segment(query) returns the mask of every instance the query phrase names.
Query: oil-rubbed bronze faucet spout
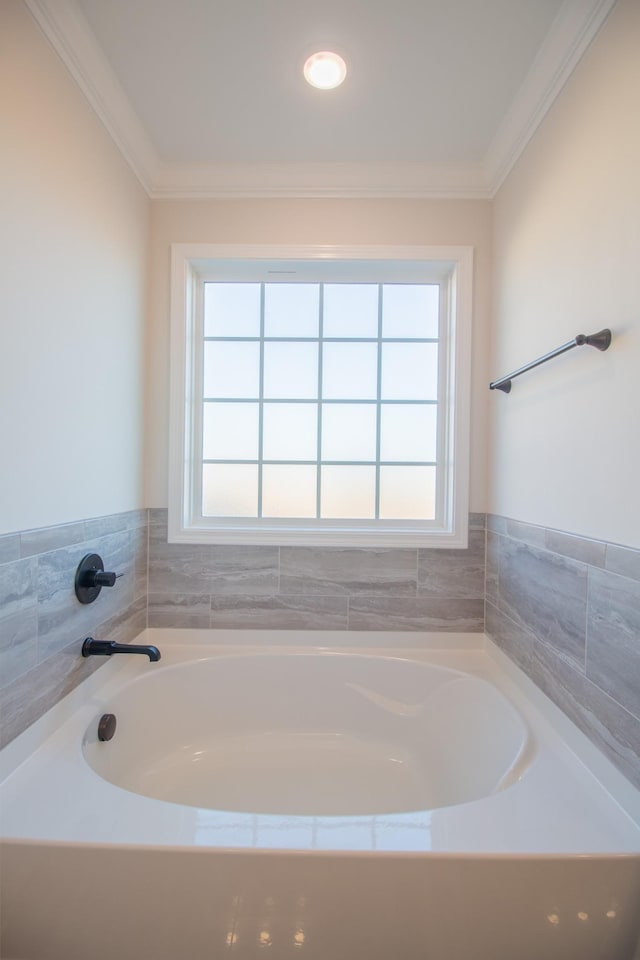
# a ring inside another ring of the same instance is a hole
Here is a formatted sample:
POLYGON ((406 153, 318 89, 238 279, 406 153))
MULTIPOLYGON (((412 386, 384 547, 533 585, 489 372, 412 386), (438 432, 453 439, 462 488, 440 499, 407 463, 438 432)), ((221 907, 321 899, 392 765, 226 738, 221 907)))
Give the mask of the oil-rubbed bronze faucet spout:
POLYGON ((147 655, 151 661, 158 661, 161 657, 160 651, 156 646, 150 645, 143 645, 121 644, 114 641, 97 640, 91 637, 87 637, 84 641, 82 647, 82 657, 88 657, 94 655, 99 655, 110 656, 114 654, 140 654, 147 655))

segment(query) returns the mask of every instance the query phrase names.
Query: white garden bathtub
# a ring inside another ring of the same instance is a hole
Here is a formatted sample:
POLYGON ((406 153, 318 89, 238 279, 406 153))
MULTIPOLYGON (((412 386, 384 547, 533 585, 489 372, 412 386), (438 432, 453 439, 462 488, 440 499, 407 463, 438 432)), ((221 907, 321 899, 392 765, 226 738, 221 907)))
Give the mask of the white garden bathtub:
POLYGON ((84 758, 108 782, 144 796, 205 809, 257 814, 315 817, 374 816, 435 809, 481 799, 518 782, 534 750, 523 718, 494 686, 459 670, 398 658, 313 651, 303 655, 291 653, 214 657, 151 671, 127 684, 109 700, 108 709, 117 719, 116 735, 107 743, 97 739, 97 718, 89 725, 84 742, 84 758))
POLYGON ((157 644, 163 653, 159 664, 138 656, 116 657, 0 755, 3 880, 4 959, 11 960, 123 960, 150 955, 156 960, 271 957, 319 960, 513 960, 572 960, 632 960, 640 931, 640 804, 636 792, 488 641, 475 635, 422 635, 420 648, 402 652, 406 634, 357 634, 360 650, 347 649, 355 635, 345 634, 148 630, 137 642, 157 644), (98 742, 97 721, 106 712, 118 718, 113 740, 98 742))

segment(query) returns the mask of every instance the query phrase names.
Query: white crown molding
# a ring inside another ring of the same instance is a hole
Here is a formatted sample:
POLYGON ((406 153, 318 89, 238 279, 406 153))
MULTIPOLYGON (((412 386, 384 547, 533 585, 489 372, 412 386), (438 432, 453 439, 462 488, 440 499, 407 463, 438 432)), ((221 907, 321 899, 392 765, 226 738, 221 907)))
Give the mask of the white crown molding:
POLYGON ((150 139, 86 21, 73 0, 23 0, 27 8, 75 80, 150 197, 160 200, 195 198, 368 198, 491 199, 514 165, 617 0, 565 0, 529 72, 492 141, 482 164, 459 165, 406 163, 278 164, 187 164, 162 162, 150 139))
POLYGON ((26 7, 67 68, 146 191, 149 195, 159 167, 158 156, 146 132, 86 21, 72 0, 24 0, 26 7))
POLYGON ((445 198, 488 199, 488 192, 483 182, 481 167, 469 165, 433 165, 406 163, 294 163, 290 164, 165 164, 160 166, 158 179, 151 192, 152 199, 260 197, 269 198, 405 198, 439 199, 445 198))
POLYGON ((485 181, 489 197, 494 197, 547 113, 614 6, 617 0, 564 0, 552 25, 525 79, 504 118, 487 152, 484 163, 485 181))

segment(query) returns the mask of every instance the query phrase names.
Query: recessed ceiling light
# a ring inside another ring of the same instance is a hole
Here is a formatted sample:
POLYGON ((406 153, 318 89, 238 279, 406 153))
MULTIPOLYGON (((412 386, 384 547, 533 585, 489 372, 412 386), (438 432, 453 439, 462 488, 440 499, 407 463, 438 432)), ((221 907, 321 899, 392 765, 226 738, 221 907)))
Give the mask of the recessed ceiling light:
POLYGON ((317 88, 325 90, 336 88, 344 81, 347 70, 345 62, 338 54, 328 51, 322 51, 312 55, 306 60, 303 70, 304 76, 308 83, 317 88))

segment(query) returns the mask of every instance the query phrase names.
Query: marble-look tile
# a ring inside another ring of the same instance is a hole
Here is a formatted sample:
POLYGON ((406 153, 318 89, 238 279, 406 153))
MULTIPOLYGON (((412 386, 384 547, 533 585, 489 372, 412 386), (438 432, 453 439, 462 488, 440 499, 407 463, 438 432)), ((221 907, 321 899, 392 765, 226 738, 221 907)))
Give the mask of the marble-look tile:
POLYGON ((210 624, 210 611, 211 603, 209 594, 148 594, 148 626, 153 627, 173 627, 208 628, 210 624))
POLYGON ((21 542, 21 557, 30 557, 73 544, 80 544, 86 539, 84 523, 80 521, 72 523, 42 528, 21 532, 20 536, 21 542))
POLYGON ((133 530, 148 526, 149 522, 149 511, 145 508, 138 508, 125 512, 124 516, 126 517, 127 524, 127 528, 133 530))
POLYGON ((146 596, 137 599, 126 609, 98 625, 93 631, 93 635, 96 639, 113 640, 119 643, 130 643, 147 627, 147 605, 146 596))
POLYGON ((81 658, 79 644, 73 641, 50 658, 19 677, 12 683, 0 690, 0 747, 4 746, 26 729, 105 662, 107 658, 101 657, 81 658))
POLYGON ((640 721, 588 679, 561 658, 547 645, 536 641, 531 667, 530 677, 557 706, 561 709, 634 785, 640 788, 640 721))
POLYGON ((485 607, 485 629, 487 634, 503 652, 527 673, 531 673, 535 642, 535 638, 524 628, 510 619, 496 606, 488 600, 485 607))
POLYGON ((584 671, 585 658, 587 581, 587 568, 584 564, 509 538, 500 538, 500 552, 498 606, 513 620, 531 632, 539 639, 549 644, 575 667, 584 671))
POLYGON ((144 526, 137 528, 133 528, 131 533, 132 539, 133 560, 134 570, 134 587, 133 592, 134 598, 145 597, 148 590, 148 528, 144 526))
POLYGON ((93 518, 84 521, 84 526, 85 532, 83 540, 91 540, 130 529, 130 518, 128 513, 119 513, 110 515, 93 518))
MULTIPOLYGON (((122 595, 117 605, 119 612, 134 599, 136 566, 136 552, 139 542, 143 549, 144 531, 137 529, 129 529, 98 538, 90 542, 90 547, 102 557, 106 570, 114 571, 118 576, 116 586, 126 587, 127 596, 126 601, 122 595)), ((108 596, 116 596, 116 592, 115 588, 104 588, 98 599, 108 596)))
POLYGON ((152 510, 149 530, 149 592, 154 593, 225 593, 271 594, 278 591, 278 568, 279 550, 278 546, 212 545, 176 544, 167 542, 166 511, 152 510))
POLYGON ((211 593, 216 595, 225 594, 273 594, 278 592, 279 584, 279 548, 275 546, 244 546, 220 545, 213 548, 211 593))
POLYGON ((237 596, 212 596, 211 601, 211 627, 219 628, 294 629, 346 630, 348 622, 347 609, 348 599, 341 597, 277 596, 237 596))
POLYGON ((487 600, 497 604, 499 593, 499 566, 501 547, 501 539, 498 535, 491 531, 487 531, 485 566, 485 596, 487 600))
POLYGON ((262 547, 223 545, 213 546, 199 546, 179 544, 168 544, 165 539, 157 536, 157 530, 152 525, 150 529, 149 554, 149 590, 153 593, 171 592, 175 593, 250 594, 263 593, 269 595, 278 592, 278 547, 262 547))
POLYGON ((98 546, 107 569, 123 575, 112 588, 104 588, 94 603, 87 605, 80 605, 74 593, 74 584, 76 568, 84 553, 88 552, 86 541, 79 549, 70 547, 43 554, 38 559, 38 655, 41 662, 53 653, 67 646, 71 640, 90 634, 97 624, 120 614, 129 607, 134 598, 134 566, 132 541, 133 535, 131 531, 123 531, 94 541, 98 546))
POLYGON ((416 549, 374 548, 354 549, 346 548, 280 547, 280 590, 281 594, 344 596, 363 595, 416 596, 417 559, 416 549))
POLYGON ((37 560, 33 559, 26 559, 0 565, 0 623, 4 618, 8 618, 35 606, 36 602, 37 560))
POLYGON ((487 523, 487 514, 474 512, 469 514, 469 530, 485 530, 487 523))
POLYGON ((545 545, 547 549, 553 552, 588 564, 597 567, 604 567, 605 563, 606 542, 581 537, 555 530, 547 529, 545 535, 545 545))
POLYGON ((587 677, 635 716, 640 719, 640 583, 605 571, 593 569, 589 573, 589 593, 587 627, 587 677))
POLYGON ((489 513, 486 516, 486 529, 500 535, 507 535, 507 524, 508 522, 506 517, 505 517, 489 513))
POLYGON ((469 530, 469 547, 465 550, 443 549, 418 549, 418 577, 417 594, 424 597, 455 598, 482 598, 484 594, 485 564, 485 534, 483 530, 469 530))
MULTIPOLYGON (((71 642, 0 690, 0 748, 16 737, 79 684, 108 661, 106 657, 82 658, 81 653, 81 638, 71 642)), ((144 628, 146 621, 146 601, 142 598, 114 617, 98 625, 90 634, 99 639, 113 639, 119 642, 131 642, 144 628)))
POLYGON ((199 592, 210 593, 212 578, 211 571, 214 560, 213 547, 187 544, 167 544, 166 539, 166 532, 161 525, 149 525, 149 562, 148 573, 149 591, 155 593, 199 592))
POLYGON ((166 532, 168 524, 168 508, 149 508, 147 512, 149 525, 164 527, 166 532))
POLYGON ((629 548, 614 544, 607 544, 606 549, 606 559, 605 563, 606 569, 613 573, 619 574, 628 578, 640 581, 640 550, 629 548))
POLYGON ((0 688, 12 682, 19 676, 35 666, 37 659, 37 609, 35 604, 25 609, 17 611, 12 616, 0 616, 0 688))
POLYGON ((349 630, 390 630, 460 632, 482 632, 484 625, 484 604, 482 599, 387 598, 367 597, 351 597, 349 601, 349 630))
POLYGON ((513 538, 538 547, 545 547, 546 529, 543 527, 511 519, 507 519, 507 535, 513 538))
POLYGON ((4 564, 10 562, 20 559, 20 533, 13 533, 0 536, 0 564, 4 564))
POLYGON ((0 686, 0 706, 3 716, 2 742, 7 743, 104 662, 106 658, 83 659, 80 655, 81 641, 88 635, 127 643, 145 628, 147 620, 146 585, 147 531, 147 511, 143 510, 103 518, 29 531, 0 538, 0 593, 0 686), (105 588, 93 605, 79 605, 73 589, 76 568, 81 558, 92 551, 103 555, 106 567, 124 575, 113 588, 105 588), (14 559, 21 549, 30 555, 21 560, 14 559), (92 539, 87 539, 87 523, 92 539))

